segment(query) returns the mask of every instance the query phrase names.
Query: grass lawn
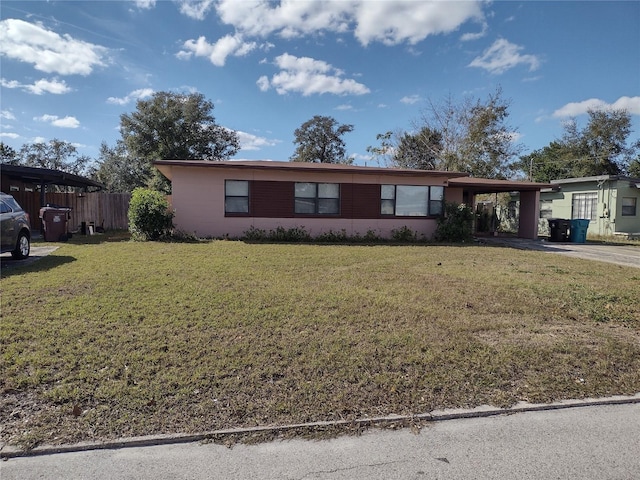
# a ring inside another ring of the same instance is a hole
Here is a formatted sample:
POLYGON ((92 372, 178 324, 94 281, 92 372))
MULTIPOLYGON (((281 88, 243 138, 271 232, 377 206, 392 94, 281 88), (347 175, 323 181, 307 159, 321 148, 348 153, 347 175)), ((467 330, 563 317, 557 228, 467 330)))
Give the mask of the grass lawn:
POLYGON ((24 446, 172 432, 200 432, 226 428, 431 412, 435 408, 487 405, 508 406, 520 400, 535 402, 640 392, 640 270, 550 254, 487 246, 255 244, 231 241, 192 243, 137 243, 100 236, 72 240, 44 259, 24 267, 13 267, 2 271, 0 406, 1 441, 24 446))

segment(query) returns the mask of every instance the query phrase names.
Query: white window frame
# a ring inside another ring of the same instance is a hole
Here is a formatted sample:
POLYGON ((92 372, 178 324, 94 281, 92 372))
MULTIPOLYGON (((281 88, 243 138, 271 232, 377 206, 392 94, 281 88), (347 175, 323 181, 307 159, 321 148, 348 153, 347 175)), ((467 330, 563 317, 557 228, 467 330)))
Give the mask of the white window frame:
POLYGON ((597 192, 586 192, 584 193, 573 193, 572 200, 572 212, 571 219, 582 219, 597 220, 597 206, 598 196, 597 192))
POLYGON ((444 207, 444 186, 412 185, 397 185, 383 184, 381 187, 381 196, 380 215, 385 216, 418 217, 431 217, 443 215, 444 207), (423 202, 414 203, 412 206, 400 203, 406 199, 415 198, 416 194, 420 189, 424 189, 424 194, 423 202))
POLYGON ((331 216, 336 216, 340 215, 340 183, 316 182, 296 182, 294 186, 294 212, 296 215, 331 216))
POLYGON ((622 197, 621 206, 621 216, 637 216, 637 203, 638 205, 637 197, 622 197), (627 201, 628 205, 625 205, 625 201, 627 201))
POLYGON ((249 180, 225 180, 225 214, 240 215, 248 215, 250 207, 249 202, 249 180), (242 208, 237 208, 238 204, 242 204, 242 208))

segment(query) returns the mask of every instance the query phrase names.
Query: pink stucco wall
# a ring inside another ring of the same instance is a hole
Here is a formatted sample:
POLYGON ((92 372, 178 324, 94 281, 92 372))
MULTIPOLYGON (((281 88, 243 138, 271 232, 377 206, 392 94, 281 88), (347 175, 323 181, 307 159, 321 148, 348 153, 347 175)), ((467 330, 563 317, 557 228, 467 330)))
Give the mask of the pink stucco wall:
POLYGON ((346 218, 276 218, 226 217, 224 212, 225 180, 252 180, 310 182, 421 185, 444 185, 447 177, 411 177, 389 174, 367 174, 347 172, 317 172, 258 169, 212 168, 192 166, 180 167, 172 167, 160 166, 161 171, 167 172, 167 168, 171 168, 172 192, 172 206, 175 211, 174 223, 178 229, 202 237, 240 237, 251 227, 268 231, 279 226, 285 228, 302 227, 313 236, 329 231, 339 232, 343 230, 350 236, 358 234, 363 235, 372 230, 381 237, 390 237, 392 230, 405 226, 428 238, 432 237, 436 228, 436 220, 431 218, 350 219, 346 218))

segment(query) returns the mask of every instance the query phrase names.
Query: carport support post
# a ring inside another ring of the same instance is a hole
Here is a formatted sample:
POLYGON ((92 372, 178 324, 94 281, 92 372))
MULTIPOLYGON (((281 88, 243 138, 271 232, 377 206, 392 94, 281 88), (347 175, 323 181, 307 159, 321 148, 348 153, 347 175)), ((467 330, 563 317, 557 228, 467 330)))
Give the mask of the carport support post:
MULTIPOLYGON (((40 206, 41 208, 45 206, 46 206, 46 184, 44 180, 41 180, 40 187, 40 206)), ((41 219, 40 222, 40 232, 44 237, 44 223, 41 219)))
POLYGON ((540 208, 540 193, 539 189, 534 191, 520 191, 520 211, 519 220, 518 237, 523 238, 534 239, 534 240, 538 238, 538 223, 540 208))

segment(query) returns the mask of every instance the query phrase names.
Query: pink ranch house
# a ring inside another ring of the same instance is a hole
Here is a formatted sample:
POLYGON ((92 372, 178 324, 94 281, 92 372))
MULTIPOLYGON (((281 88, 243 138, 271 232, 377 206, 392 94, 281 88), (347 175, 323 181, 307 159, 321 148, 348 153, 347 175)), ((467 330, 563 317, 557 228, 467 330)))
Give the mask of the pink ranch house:
POLYGON ((225 237, 238 238, 251 228, 268 231, 281 227, 285 228, 302 227, 314 237, 327 232, 345 232, 347 236, 364 235, 370 231, 383 238, 389 238, 393 230, 406 226, 421 236, 432 238, 446 202, 473 204, 474 194, 513 191, 520 191, 520 226, 518 235, 525 238, 537 238, 540 189, 549 186, 544 184, 471 178, 462 173, 450 172, 383 168, 328 164, 263 161, 212 161, 161 160, 153 163, 172 183, 172 206, 175 212, 174 222, 177 228, 200 237, 225 237))

